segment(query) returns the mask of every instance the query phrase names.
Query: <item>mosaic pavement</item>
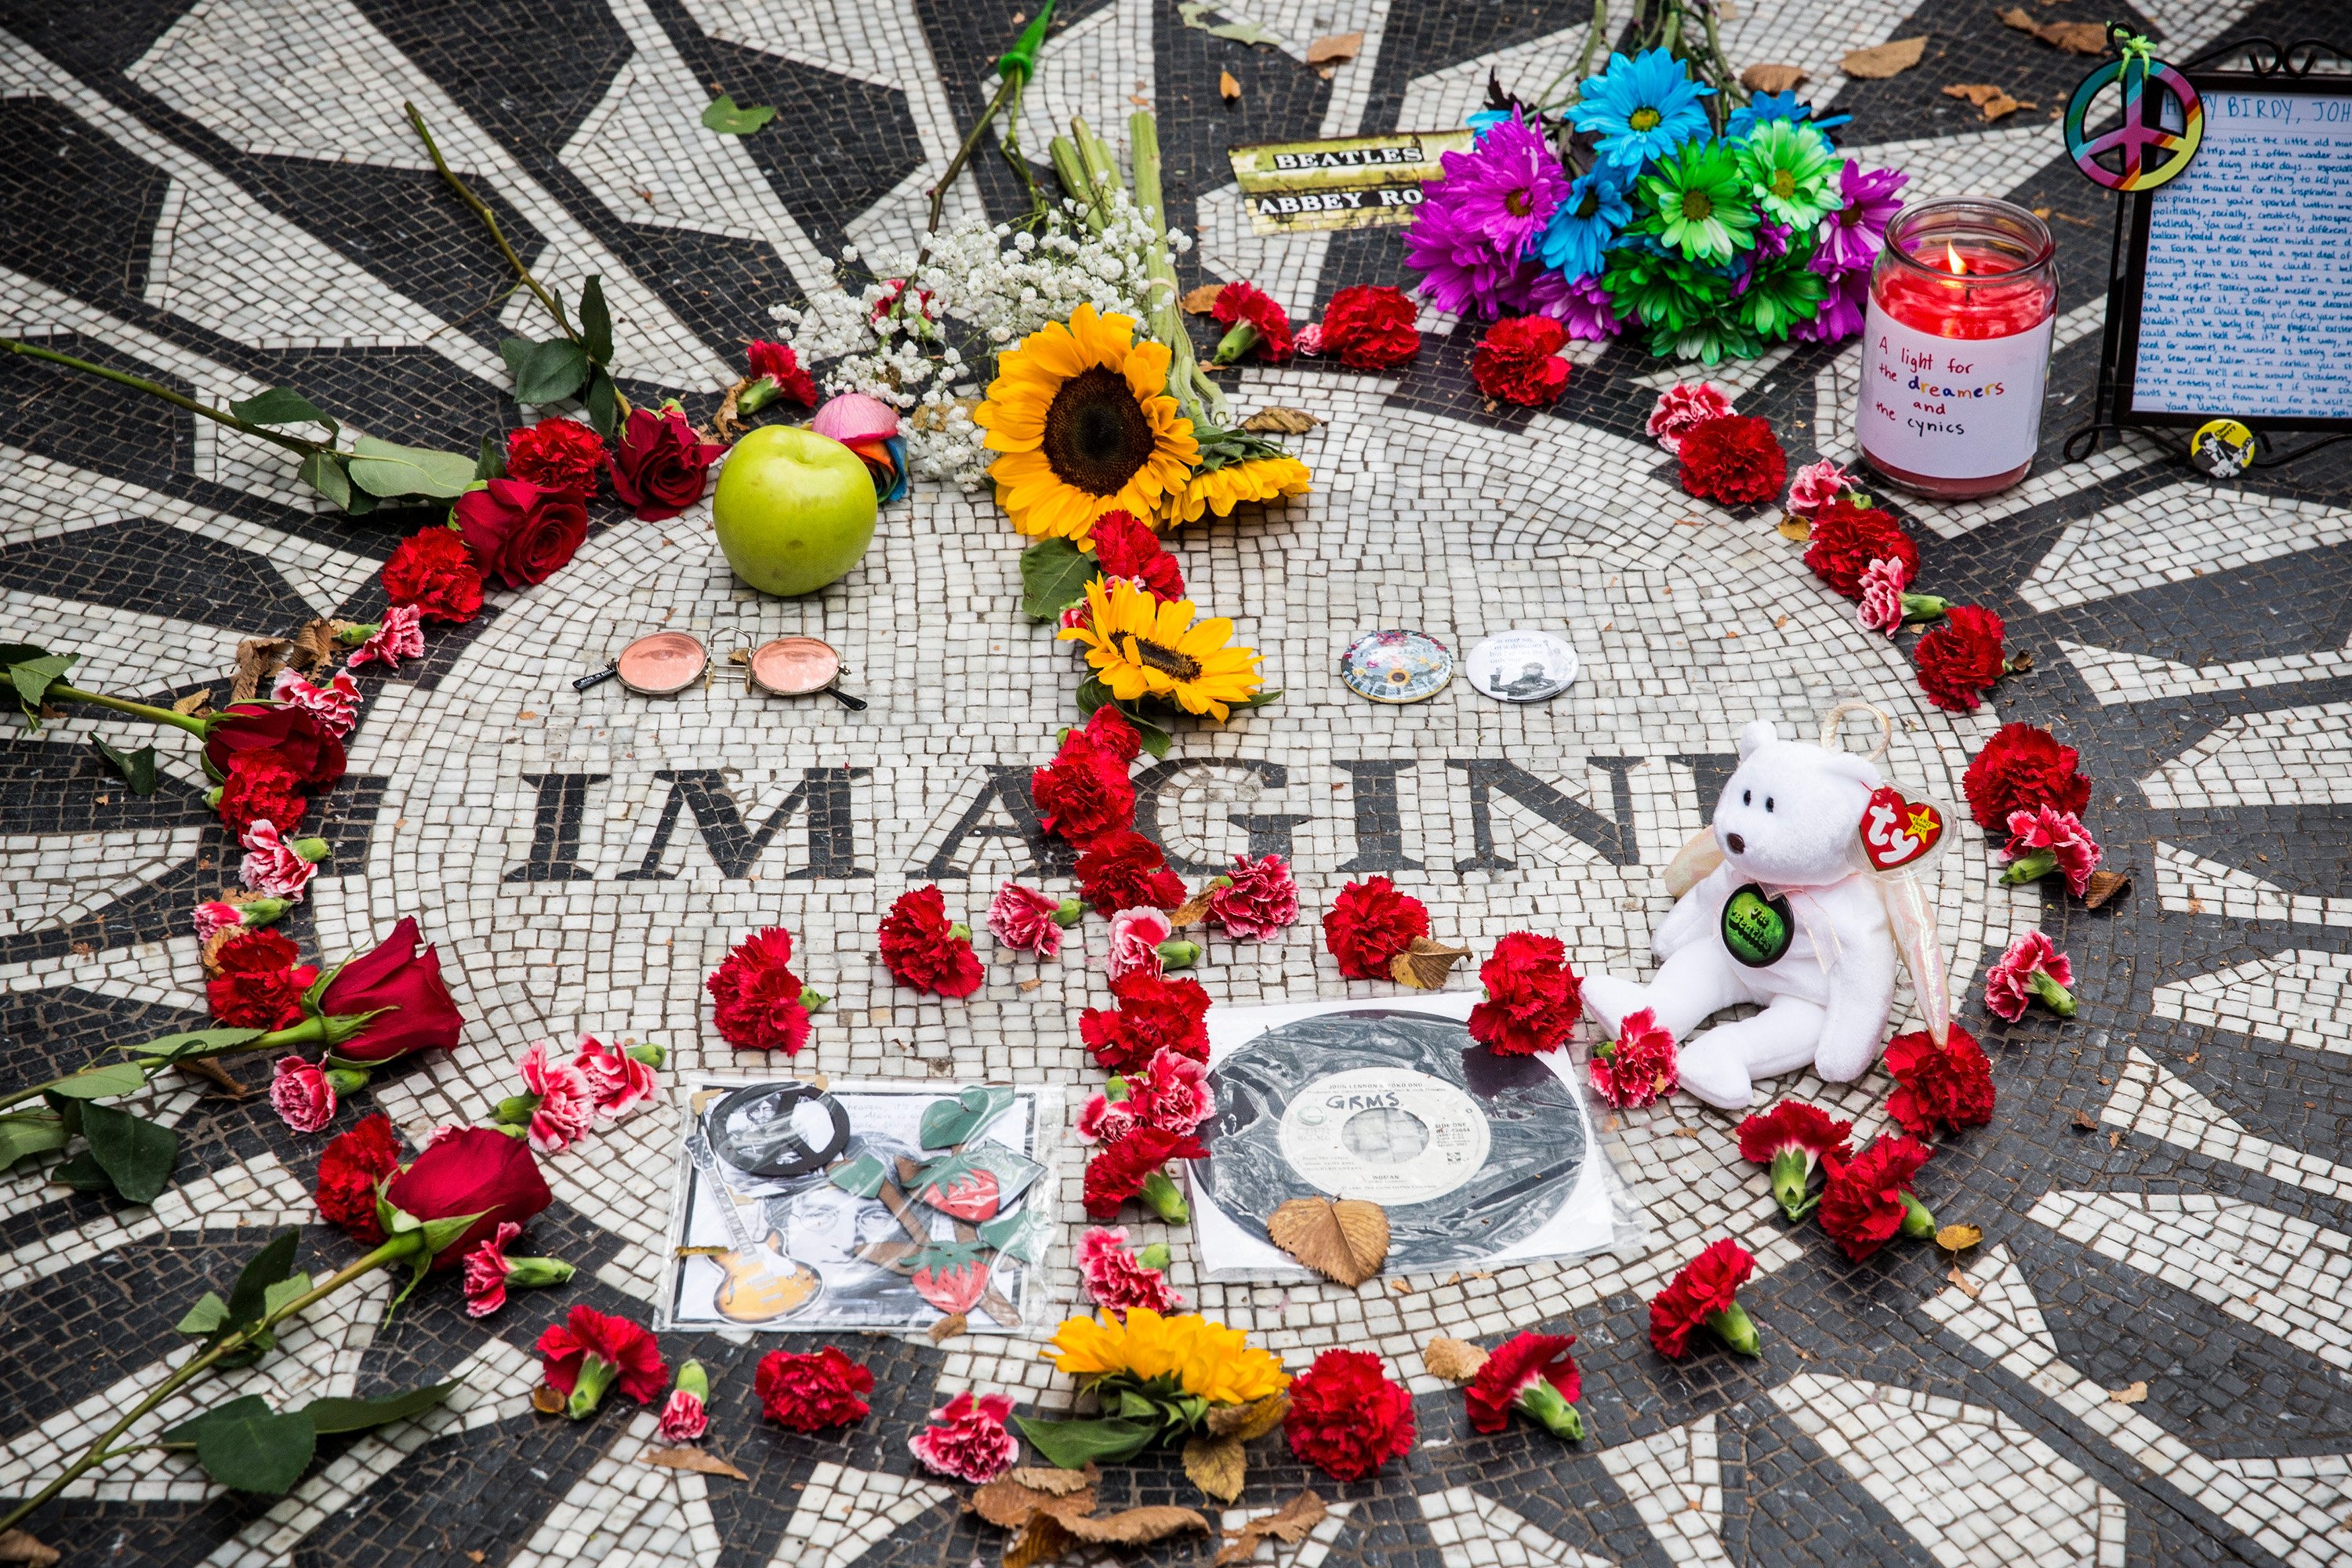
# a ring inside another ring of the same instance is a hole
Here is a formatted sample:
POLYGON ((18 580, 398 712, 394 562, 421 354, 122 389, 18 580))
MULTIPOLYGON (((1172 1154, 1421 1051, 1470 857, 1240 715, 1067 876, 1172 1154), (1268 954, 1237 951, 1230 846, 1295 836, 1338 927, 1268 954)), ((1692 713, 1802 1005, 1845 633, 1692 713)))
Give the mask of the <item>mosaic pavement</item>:
MULTIPOLYGON (((1733 62, 1806 65, 1846 145, 1912 172, 1914 194, 1999 193, 2052 211, 2063 248, 2050 437, 2032 479, 1984 505, 1911 507, 1926 587, 1994 606, 2036 668, 1956 720, 1916 693, 1904 647, 1861 632, 1758 509, 1726 513, 1684 497, 1640 427, 1657 368, 1625 348, 1589 353, 1560 405, 1542 416, 1483 411, 1462 342, 1379 378, 1315 366, 1242 377, 1241 402, 1281 402, 1328 421, 1302 443, 1317 494, 1175 542, 1189 578, 1265 655, 1285 702, 1218 731, 1190 731, 1142 784, 1143 818, 1181 868, 1239 847, 1293 855, 1311 912, 1354 873, 1387 870, 1482 949, 1507 929, 1555 931, 1580 966, 1628 968, 1665 907, 1662 863, 1702 822, 1739 726, 1763 716, 1807 733, 1842 699, 1897 715, 1893 768, 1949 797, 1972 751, 2003 721, 2050 725, 2098 782, 2088 816, 2135 889, 2107 910, 1993 881, 1975 830, 1947 862, 1937 907, 1963 985, 2017 931, 2047 929, 2071 952, 2080 1020, 1981 1018, 2001 1109, 1992 1127, 1947 1142, 1920 1182, 1940 1217, 1979 1224, 1988 1240, 1962 1281, 1929 1248, 1846 1265, 1739 1164, 1729 1121, 1684 1099, 1625 1120, 1650 1211, 1642 1255, 1386 1282, 1386 1289, 1196 1281, 1184 1232, 1175 1278, 1294 1364, 1329 1344, 1373 1345, 1418 1394, 1421 1446, 1373 1481, 1335 1488, 1266 1444, 1229 1524, 1307 1484, 1335 1501, 1282 1566, 2352 1562, 2352 468, 2325 458, 2217 489, 2128 442, 2068 467, 2056 443, 2085 405, 2100 321, 2107 209, 2063 163, 2051 108, 2080 61, 1998 25, 1990 0, 1737 0, 1724 7, 1733 62), (1331 673, 1359 630, 1415 625, 1470 642, 1517 625, 1556 627, 1585 673, 1570 694, 1505 710, 1457 685, 1419 708, 1368 711, 1331 673), (1591 1439, 1484 1436, 1418 1359, 1433 1331, 1491 1340, 1517 1327, 1580 1336, 1591 1439), (1759 1258, 1758 1363, 1703 1353, 1683 1368, 1643 1342, 1643 1300, 1699 1241, 1739 1236, 1759 1258), (1926 33, 1923 67, 1889 81, 1847 81, 1848 49, 1926 33), (1937 89, 1991 80, 2044 107, 1988 128, 1937 89)), ((633 398, 681 395, 698 417, 826 256, 909 237, 1013 30, 1016 0, 0 0, 0 323, 215 400, 286 381, 393 439, 466 447, 518 421, 496 341, 531 321, 472 220, 444 196, 403 123, 403 100, 425 112, 544 277, 602 275, 620 325, 617 370, 633 398), (778 127, 740 141, 695 124, 709 89, 782 110, 778 127)), ((350 775, 323 805, 334 858, 290 926, 309 957, 362 945, 412 913, 440 943, 470 1023, 459 1049, 373 1092, 413 1141, 508 1092, 528 1040, 578 1030, 661 1040, 679 1069, 727 1066, 699 984, 747 930, 782 921, 834 1000, 802 1065, 840 1078, 1038 1078, 1091 1084, 1076 1010, 1101 988, 1079 951, 1039 967, 982 942, 990 981, 967 1005, 913 999, 871 957, 873 928, 904 887, 933 879, 976 916, 998 879, 1066 871, 1039 844, 1017 781, 1045 756, 1075 676, 1019 615, 1015 542, 992 508, 928 486, 886 521, 863 567, 819 599, 759 599, 732 584, 708 537, 708 510, 646 525, 609 506, 572 566, 436 635, 428 659, 367 680, 350 775), (719 650, 809 631, 845 649, 866 712, 768 701, 722 681, 667 704, 569 681, 656 626, 687 626, 719 650)), ((714 1439, 748 1483, 637 1464, 650 1417, 613 1406, 580 1426, 535 1415, 530 1341, 566 1299, 649 1316, 671 1175, 666 1121, 646 1115, 550 1161, 539 1248, 583 1264, 569 1291, 475 1322, 438 1291, 383 1326, 386 1291, 346 1299, 237 1375, 261 1392, 375 1392, 462 1374, 466 1390, 421 1420, 330 1446, 282 1502, 224 1495, 169 1454, 146 1453, 76 1487, 34 1526, 78 1563, 963 1564, 1003 1539, 918 1472, 903 1445, 925 1411, 967 1385, 1052 1407, 1066 1387, 1017 1342, 854 1342, 878 1381, 874 1415, 848 1431, 802 1438, 757 1421, 751 1368, 772 1342, 666 1336, 713 1369, 714 1439)), ((81 648, 89 684, 166 700, 224 680, 236 643, 317 615, 373 618, 375 565, 415 519, 320 514, 272 449, 22 360, 0 363, 0 592, 10 633, 81 648)), ((1286 41, 1245 49, 1184 26, 1173 0, 1066 5, 1030 93, 1024 140, 1084 112, 1106 129, 1157 107, 1176 222, 1198 226, 1187 285, 1247 277, 1306 316, 1336 287, 1398 279, 1394 235, 1247 234, 1222 151, 1228 142, 1456 123, 1490 71, 1528 87, 1581 47, 1584 1, 1253 0, 1245 13, 1286 41), (1304 41, 1361 30, 1360 54, 1324 73, 1304 41)), ((268 1228, 313 1218, 306 1193, 320 1141, 289 1134, 260 1102, 168 1084, 154 1092, 185 1142, 176 1190, 148 1209, 61 1195, 38 1167, 0 1179, 0 1495, 23 1496, 163 1371, 167 1331, 268 1228)), ((112 722, 64 721, 0 750, 0 1065, 8 1079, 204 1016, 186 912, 221 881, 227 846, 190 749, 164 744, 163 787, 145 800, 98 768, 87 741, 150 738, 112 722)), ((1855 352, 1816 345, 1720 376, 1802 458, 1847 455, 1855 352)), ((2316 34, 2347 18, 2323 1, 2147 0, 2139 11, 2042 3, 2048 19, 2136 16, 2175 58, 2226 36, 2316 34)), ((1338 979, 1310 921, 1265 947, 1212 944, 1199 975, 1222 1004, 1386 994, 1338 979)), ((1201 1500, 1171 1463, 1120 1467, 1107 1501, 1201 1500)), ((1781 1086, 1883 1126, 1884 1079, 1781 1086)), ((990 158, 950 209, 1011 211, 1013 179, 990 158)), ((1076 1162, 1063 1164, 1062 1217, 1076 1220, 1076 1162)))

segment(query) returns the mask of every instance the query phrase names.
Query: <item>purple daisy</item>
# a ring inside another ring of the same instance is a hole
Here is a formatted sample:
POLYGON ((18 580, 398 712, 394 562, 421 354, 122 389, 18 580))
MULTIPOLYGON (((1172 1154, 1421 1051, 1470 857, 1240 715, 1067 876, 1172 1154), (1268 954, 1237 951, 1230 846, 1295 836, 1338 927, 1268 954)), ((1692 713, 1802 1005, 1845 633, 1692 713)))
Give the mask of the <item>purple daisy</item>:
POLYGON ((1878 254, 1886 226, 1902 205, 1895 193, 1908 181, 1907 174, 1894 170, 1862 171, 1857 160, 1846 159, 1840 175, 1843 206, 1823 219, 1819 247, 1811 264, 1814 270, 1829 278, 1849 269, 1870 268, 1878 254))
POLYGON ((1521 260, 1543 232, 1569 189, 1566 176, 1541 135, 1514 114, 1484 130, 1469 153, 1443 153, 1444 179, 1428 184, 1406 240, 1407 263, 1423 274, 1418 289, 1441 309, 1456 315, 1495 318, 1507 309, 1521 260))
POLYGON ((1798 326, 1790 333, 1793 340, 1810 342, 1839 342, 1863 330, 1869 294, 1869 269, 1857 268, 1829 275, 1829 289, 1813 319, 1798 326))
POLYGON ((1525 264, 1505 298, 1506 309, 1515 313, 1545 315, 1561 322, 1570 338, 1600 342, 1618 335, 1623 325, 1612 310, 1611 299, 1595 276, 1580 276, 1572 279, 1554 269, 1537 266, 1531 261, 1525 264))

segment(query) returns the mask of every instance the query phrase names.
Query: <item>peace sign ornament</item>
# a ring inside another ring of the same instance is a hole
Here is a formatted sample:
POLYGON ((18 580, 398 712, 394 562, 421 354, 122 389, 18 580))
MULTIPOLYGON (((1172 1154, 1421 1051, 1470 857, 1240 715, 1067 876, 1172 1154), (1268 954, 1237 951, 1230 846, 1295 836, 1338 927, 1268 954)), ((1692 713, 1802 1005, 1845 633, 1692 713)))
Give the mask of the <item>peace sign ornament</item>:
POLYGON ((2186 168, 2202 139, 2203 113, 2198 91, 2177 68, 2150 57, 2147 39, 2116 31, 2120 58, 2097 67, 2078 86, 2064 113, 2063 129, 2068 150, 2083 175, 2105 188, 2127 192, 2151 190, 2170 181, 2186 168), (2115 129, 2093 137, 2086 126, 2101 92, 2119 82, 2122 100, 2121 121, 2115 129), (2164 130, 2167 109, 2162 94, 2178 105, 2179 131, 2164 130), (2120 157, 2119 167, 2112 169, 2098 161, 2110 153, 2120 157))

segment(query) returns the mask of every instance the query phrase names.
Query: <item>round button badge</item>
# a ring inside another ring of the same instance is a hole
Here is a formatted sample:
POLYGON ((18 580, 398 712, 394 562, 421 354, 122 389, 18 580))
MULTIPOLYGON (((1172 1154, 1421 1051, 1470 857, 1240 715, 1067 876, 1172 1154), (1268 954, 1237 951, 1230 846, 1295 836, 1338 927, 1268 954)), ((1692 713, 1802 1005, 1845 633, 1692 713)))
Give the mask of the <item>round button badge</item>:
POLYGON ((1507 702, 1530 703, 1547 700, 1565 691, 1577 677, 1580 662, 1574 647, 1553 633, 1533 629, 1511 629, 1491 636, 1469 650, 1463 668, 1471 686, 1485 696, 1507 702))
POLYGON ((1352 692, 1375 701, 1398 704, 1419 702, 1434 695, 1450 682, 1455 668, 1455 655, 1443 643, 1424 632, 1391 628, 1365 634, 1349 646, 1339 664, 1342 681, 1352 692))

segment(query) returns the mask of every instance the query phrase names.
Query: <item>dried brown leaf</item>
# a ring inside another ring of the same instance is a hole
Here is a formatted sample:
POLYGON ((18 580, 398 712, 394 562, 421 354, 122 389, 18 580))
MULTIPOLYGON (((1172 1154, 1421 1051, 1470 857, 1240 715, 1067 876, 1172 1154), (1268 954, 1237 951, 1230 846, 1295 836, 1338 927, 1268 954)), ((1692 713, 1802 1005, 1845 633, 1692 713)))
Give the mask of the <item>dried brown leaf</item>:
POLYGON ((1317 37, 1308 44, 1305 58, 1308 66, 1320 66, 1351 60, 1360 53, 1363 42, 1363 32, 1357 31, 1349 33, 1317 37))
POLYGON ((213 695, 212 688, 205 688, 179 698, 172 705, 172 710, 182 715, 191 715, 198 713, 209 704, 213 695))
POLYGON ((1278 405, 1267 405, 1248 416, 1238 427, 1244 432, 1261 434, 1305 435, 1322 423, 1319 418, 1303 410, 1278 405))
POLYGON ((966 1333, 969 1320, 966 1314, 959 1312, 942 1318, 932 1325, 927 1332, 931 1342, 937 1344, 966 1333))
POLYGON ((339 658, 341 650, 336 636, 338 621, 313 618, 298 629, 291 639, 289 662, 300 668, 313 677, 339 658))
POLYGON ((1741 72, 1739 79, 1741 85, 1755 92, 1772 94, 1788 92, 1810 78, 1804 68, 1782 63, 1760 63, 1750 66, 1741 72))
POLYGON ((1443 1335, 1432 1336, 1423 1351, 1423 1365, 1430 1374, 1452 1383, 1462 1384, 1473 1379, 1487 1359, 1488 1352, 1470 1342, 1443 1335))
POLYGON ((1950 1224, 1938 1228, 1935 1237, 1936 1245, 1946 1252, 1955 1254, 1979 1245, 1984 1237, 1980 1227, 1967 1224, 1950 1224))
POLYGON ((2076 1129, 2085 1131, 2095 1131, 2100 1123, 2085 1110, 2077 1109, 2074 1113, 2071 1122, 2076 1129))
POLYGON ((244 701, 266 694, 268 686, 284 663, 284 654, 292 646, 288 639, 278 637, 249 637, 239 640, 236 657, 236 672, 232 686, 232 700, 244 701))
POLYGON ((1776 531, 1782 537, 1797 542, 1808 542, 1811 534, 1811 525, 1809 520, 1793 514, 1785 515, 1776 526, 1776 531))
POLYGON ((1982 1289, 1962 1272, 1956 1262, 1949 1269, 1948 1276, 1952 1285, 1971 1300, 1979 1299, 1982 1289))
POLYGON ((566 1396, 550 1384, 542 1384, 532 1390, 531 1404, 534 1410, 542 1415, 553 1415, 562 1412, 566 1403, 566 1396))
POLYGON ((2130 886, 2130 874, 2107 870, 2096 870, 2091 873, 2083 899, 2085 908, 2096 909, 2128 893, 2130 886))
POLYGON ((1095 1486, 1099 1479, 1099 1468, 1090 1461, 1082 1470, 1070 1470, 1046 1466, 1016 1468, 1007 1472, 1004 1478, 1025 1489, 1056 1498, 1073 1495, 1095 1486))
POLYGON ((965 1505, 989 1522, 1008 1529, 1018 1529, 1038 1512, 1085 1514, 1092 1511, 1097 1501, 1093 1488, 1094 1473, 1091 1465, 1087 1472, 1046 1470, 1043 1474, 1075 1478, 1078 1484, 1074 1489, 1057 1490, 1024 1484, 1017 1477, 1040 1475, 1036 1469, 1016 1470, 978 1488, 965 1505))
POLYGON ((1221 98, 1229 104, 1238 102, 1241 97, 1241 85, 1229 70, 1221 70, 1219 81, 1219 90, 1221 98))
POLYGON ((1244 1442, 1255 1440, 1271 1431, 1285 1419, 1291 1405, 1289 1394, 1277 1393, 1244 1405, 1222 1406, 1212 1409, 1207 1416, 1207 1426, 1212 1436, 1234 1437, 1244 1442))
POLYGON ((1433 990, 1442 987, 1453 967, 1471 956, 1469 949, 1450 946, 1426 937, 1416 937, 1405 952, 1398 954, 1391 962, 1391 977, 1398 983, 1416 989, 1433 990))
POLYGON ((1181 298, 1180 304, 1184 312, 1194 314, 1207 314, 1213 311, 1223 286, 1220 283, 1202 285, 1188 291, 1181 298))
POLYGON ((1189 900, 1170 914, 1171 927, 1181 929, 1201 923, 1205 918, 1213 896, 1213 890, 1205 889, 1189 900))
POLYGON ((650 1449, 640 1456, 640 1461, 647 1465, 727 1478, 748 1482, 749 1477, 723 1458, 702 1448, 690 1445, 650 1449))
POLYGON ((1209 1521, 1194 1510, 1167 1505, 1135 1508, 1107 1515, 1075 1517, 1065 1514, 1055 1516, 1079 1541, 1130 1545, 1152 1542, 1181 1532, 1210 1532, 1209 1521))
POLYGON ((1979 110, 1981 119, 1986 121, 1997 121, 2021 110, 2039 107, 2034 101, 2015 99, 1995 84, 1949 84, 1941 89, 1943 96, 1970 102, 1979 110))
POLYGON ((17 1563, 34 1564, 37 1568, 47 1568, 60 1560, 61 1554, 58 1550, 48 1546, 25 1530, 11 1529, 0 1534, 0 1563, 17 1563))
POLYGON ((1849 77, 1865 79, 1890 79, 1917 65, 1923 57, 1927 37, 1921 35, 1849 52, 1842 58, 1841 68, 1849 77))
POLYGON ((2036 30, 2038 37, 2067 52, 2094 56, 2105 54, 2108 47, 2105 27, 2098 23, 2074 21, 2044 24, 2036 30))
POLYGON ((2121 1389, 2110 1391, 2108 1396, 2110 1402, 2128 1405, 2144 1403, 2148 1398, 2148 1384, 2145 1380, 2135 1382, 2121 1389))
POLYGON ((2120 1130, 2111 1130, 2108 1134, 2108 1145, 2111 1151, 2119 1147, 2123 1135, 2120 1130))
POLYGON ((1266 1220, 1268 1236, 1275 1245, 1309 1268, 1349 1288, 1357 1287, 1378 1272, 1390 1248, 1390 1225, 1381 1205, 1361 1200, 1334 1199, 1319 1195, 1286 1201, 1266 1220))
POLYGON ((1241 1438, 1198 1434, 1187 1440, 1181 1454, 1185 1474, 1202 1493, 1221 1503, 1230 1504, 1238 1499, 1245 1479, 1247 1461, 1241 1438))
POLYGON ((1007 1542, 1002 1561, 1003 1568, 1032 1568, 1058 1558, 1078 1542, 1056 1516, 1038 1511, 1031 1515, 1021 1528, 1019 1533, 1007 1542))
POLYGON ((1327 1517, 1328 1510, 1319 1496, 1310 1489, 1292 1497, 1277 1510, 1245 1521, 1239 1530, 1224 1532, 1229 1542, 1217 1552, 1213 1563, 1221 1568, 1251 1561, 1261 1540, 1272 1539, 1297 1545, 1327 1517))

